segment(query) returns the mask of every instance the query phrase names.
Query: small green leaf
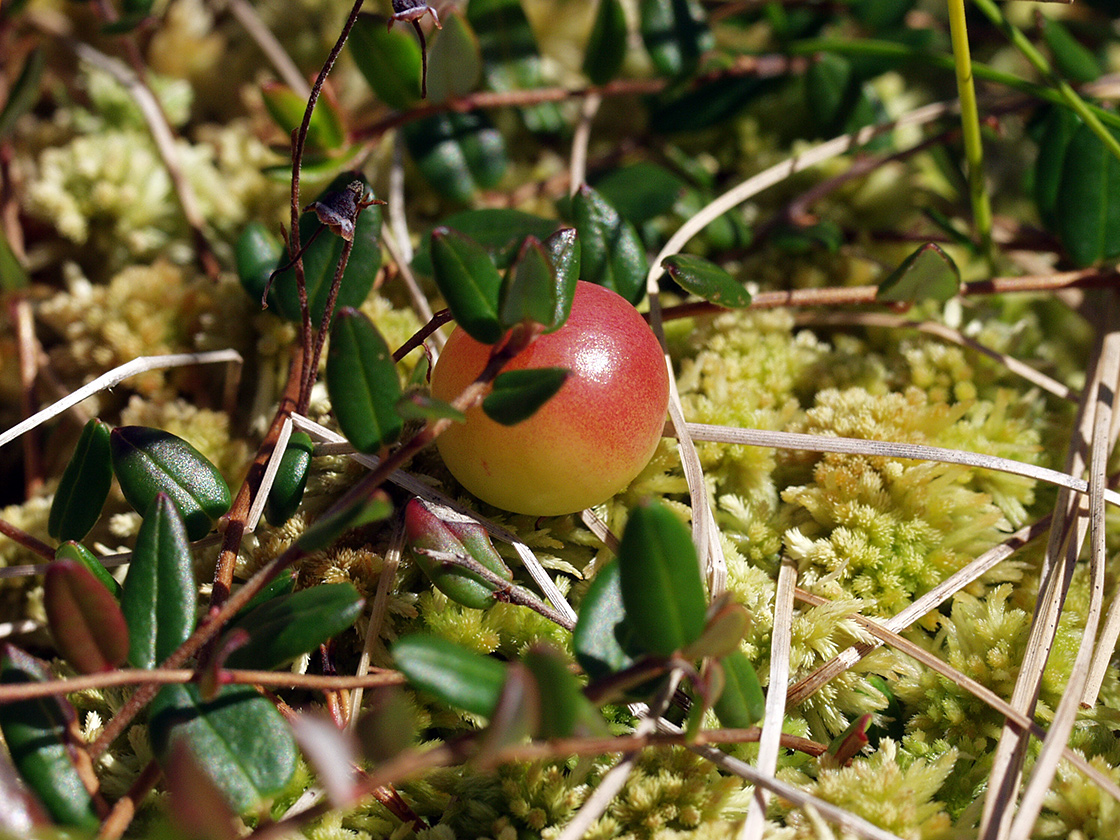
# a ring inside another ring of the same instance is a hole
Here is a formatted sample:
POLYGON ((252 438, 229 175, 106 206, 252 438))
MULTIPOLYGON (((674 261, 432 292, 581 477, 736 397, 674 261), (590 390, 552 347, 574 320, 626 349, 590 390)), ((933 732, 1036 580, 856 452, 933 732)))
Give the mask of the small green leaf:
POLYGON ((458 325, 473 338, 485 344, 496 344, 504 335, 498 310, 502 279, 485 248, 467 236, 444 227, 438 227, 431 234, 431 255, 434 279, 458 325))
MULTIPOLYGON (((323 96, 318 99, 309 124, 306 139, 307 147, 314 150, 339 150, 345 142, 346 134, 340 113, 328 97, 323 96)), ((261 87, 262 98, 266 109, 287 136, 301 126, 306 109, 307 101, 287 86, 277 82, 267 82, 261 87)))
POLYGON ((284 252, 281 242, 260 221, 252 221, 245 227, 236 244, 235 253, 238 277, 241 284, 252 301, 259 305, 270 275, 284 252))
POLYGON ((507 666, 496 659, 476 653, 442 638, 424 635, 410 635, 400 638, 392 647, 392 655, 397 667, 413 686, 449 705, 487 718, 493 713, 505 682, 507 666))
POLYGON ((326 368, 326 384, 335 416, 343 433, 354 447, 362 452, 375 452, 398 439, 404 423, 395 409, 401 394, 400 381, 392 355, 383 337, 369 318, 356 309, 344 308, 338 312, 332 329, 326 368))
POLYGON ((119 600, 122 587, 98 558, 84 546, 74 541, 69 541, 60 545, 55 552, 55 559, 73 561, 81 564, 85 567, 119 600))
MULTIPOLYGON (((9 703, 0 704, 0 731, 13 762, 23 780, 33 790, 55 821, 64 825, 76 827, 92 833, 97 830, 99 823, 92 800, 71 757, 74 746, 70 733, 77 723, 75 711, 68 701, 58 695, 9 703)), ((0 685, 12 685, 47 681, 52 678, 50 672, 35 659, 11 645, 4 643, 0 660, 0 685)))
MULTIPOLYGON (((457 232, 481 245, 490 255, 499 271, 507 269, 516 257, 522 242, 530 235, 544 241, 557 231, 557 221, 516 210, 501 208, 485 208, 458 212, 446 217, 440 226, 457 232)), ((430 237, 423 237, 412 264, 413 269, 420 274, 431 276, 433 272, 430 243, 430 237)))
POLYGON ((166 767, 179 743, 185 744, 193 755, 205 758, 200 765, 236 812, 244 813, 265 798, 281 792, 292 777, 298 763, 298 753, 290 728, 272 703, 251 687, 224 685, 214 699, 203 702, 197 685, 164 685, 150 707, 149 727, 153 749, 159 762, 166 767))
POLYGON ((535 645, 522 656, 522 662, 534 676, 540 688, 540 723, 538 734, 545 738, 589 737, 609 734, 606 723, 600 713, 585 697, 577 680, 570 670, 568 660, 553 648, 545 645, 535 645))
POLYGON ((300 431, 295 431, 290 435, 287 446, 281 458, 265 508, 266 519, 272 526, 279 526, 288 521, 298 508, 302 500, 307 481, 314 445, 309 435, 300 431))
POLYGON ((183 521, 168 496, 158 492, 147 510, 137 536, 129 571, 121 594, 121 609, 127 621, 130 639, 128 660, 133 667, 151 669, 164 660, 190 636, 194 628, 197 595, 190 550, 183 521))
POLYGON ((854 720, 841 735, 837 736, 830 744, 826 753, 819 758, 822 767, 838 768, 847 765, 869 742, 867 732, 872 720, 872 714, 863 714, 854 720))
POLYGON ((231 503, 230 490, 216 467, 186 441, 165 431, 141 426, 126 426, 113 429, 110 438, 113 469, 126 500, 138 512, 147 511, 158 493, 164 493, 173 501, 184 521, 189 539, 196 540, 208 533, 214 520, 226 513, 231 503))
POLYGON ((242 630, 249 632, 249 641, 232 652, 226 660, 226 668, 273 669, 285 664, 350 628, 361 614, 364 601, 351 582, 319 585, 267 601, 231 623, 226 633, 242 630))
POLYGON ((791 254, 807 254, 819 248, 829 253, 837 253, 844 240, 843 231, 832 220, 823 220, 808 226, 793 223, 777 226, 771 235, 771 240, 775 246, 791 254))
POLYGON ((594 85, 603 85, 615 78, 622 66, 626 53, 628 32, 624 11, 620 0, 599 0, 595 19, 585 51, 582 70, 594 85))
POLYGON ((95 418, 87 422, 59 482, 51 507, 48 523, 48 533, 54 538, 66 541, 83 539, 97 522, 110 489, 113 474, 110 447, 110 430, 108 425, 95 418))
POLYGON ((420 171, 433 187, 446 197, 459 202, 468 202, 477 190, 495 187, 503 177, 508 163, 504 140, 501 134, 484 115, 478 112, 450 112, 436 115, 410 123, 404 127, 405 142, 420 171))
MULTIPOLYGON (((1073 134, 1065 155, 1055 209, 1058 233, 1066 250, 1077 265, 1086 266, 1120 255, 1120 163, 1086 124, 1081 124, 1073 134)), ((1120 138, 1120 130, 1109 128, 1114 137, 1120 138)))
POLYGON ((1052 53, 1055 66, 1062 77, 1073 83, 1086 83, 1094 81, 1101 75, 1102 69, 1100 63, 1092 52, 1075 39, 1066 27, 1057 20, 1041 16, 1040 21, 1043 38, 1052 53))
POLYGON ((668 656, 694 642, 704 632, 706 604, 696 551, 687 529, 670 509, 659 502, 648 501, 640 504, 631 511, 619 548, 620 585, 628 622, 632 627, 640 644, 651 653, 668 656))
POLYGON ((28 55, 17 77, 8 90, 6 101, 0 112, 0 139, 4 138, 12 129, 19 118, 30 111, 40 97, 40 84, 46 64, 46 56, 43 47, 36 47, 28 55))
POLYGON ((694 294, 711 303, 728 308, 741 308, 749 306, 751 302, 751 294, 723 268, 703 258, 691 255, 679 254, 664 258, 662 265, 676 283, 688 292, 694 294))
POLYGON ((1057 205, 1059 188, 1062 182, 1062 172, 1068 146, 1081 123, 1080 118, 1069 109, 1059 106, 1051 106, 1043 119, 1038 154, 1035 165, 1033 181, 1034 196, 1041 220, 1048 230, 1058 231, 1057 205))
POLYGON ((620 564, 616 561, 609 563, 598 570, 582 602, 573 635, 573 648, 577 662, 594 682, 633 666, 638 648, 632 629, 626 622, 626 613, 622 600, 620 581, 620 564))
POLYGON ((944 302, 958 295, 961 279, 959 270, 952 258, 935 243, 926 243, 913 252, 886 278, 879 285, 876 295, 878 301, 913 303, 926 300, 944 302))
POLYGON ((370 498, 359 499, 341 510, 322 515, 300 535, 295 545, 305 554, 324 549, 344 532, 368 523, 386 519, 392 514, 393 506, 387 495, 379 490, 373 493, 370 498))
POLYGON ((476 88, 482 72, 482 60, 479 42, 469 23, 458 12, 452 11, 442 16, 442 26, 431 45, 428 64, 428 100, 433 104, 439 104, 449 99, 470 93, 476 88))
POLYGON ((765 709, 765 698, 754 667, 741 651, 736 650, 720 660, 724 675, 724 687, 713 708, 722 725, 731 728, 748 728, 762 719, 765 709))
POLYGON ((495 378, 492 392, 482 401, 482 409, 489 418, 502 425, 511 426, 526 420, 558 392, 571 374, 570 369, 554 367, 517 370, 503 372, 495 378))
POLYGON ((813 123, 819 134, 826 135, 839 129, 845 122, 860 88, 858 79, 854 78, 851 62, 845 57, 830 53, 822 53, 810 65, 805 75, 805 98, 813 123))
MULTIPOLYGON (((317 327, 322 318, 344 244, 343 238, 323 229, 309 246, 308 241, 322 226, 314 211, 302 214, 299 225, 300 243, 306 247, 303 257, 308 303, 312 324, 317 327)), ((365 207, 359 214, 352 242, 353 246, 337 296, 336 307, 359 307, 371 290, 381 264, 380 230, 382 214, 379 205, 365 207)), ((299 324, 301 317, 294 268, 290 267, 276 274, 268 302, 281 317, 299 324)), ((316 200, 327 200, 331 194, 346 190, 353 181, 363 181, 359 173, 345 172, 335 178, 316 200)), ((289 257, 286 249, 276 263, 275 269, 288 265, 289 257)))
POLYGON ((738 649, 751 621, 749 612, 742 605, 731 600, 725 595, 718 604, 713 604, 703 632, 698 639, 682 651, 682 656, 687 659, 698 659, 704 657, 718 658, 727 656, 738 649))
POLYGON ((654 66, 663 76, 681 76, 692 72, 696 67, 702 54, 714 46, 714 40, 706 21, 706 15, 696 0, 642 0, 640 7, 640 27, 641 35, 654 66))
POLYGON ((648 265, 642 243, 634 227, 622 217, 598 192, 584 184, 573 197, 572 210, 581 248, 581 279, 611 289, 635 305, 644 297, 646 273, 648 265))
POLYGON ((405 110, 420 100, 422 58, 419 44, 414 34, 403 27, 387 30, 387 19, 380 15, 360 14, 349 37, 348 47, 356 65, 379 99, 391 108, 405 110))
POLYGON ((25 268, 17 258, 8 241, 6 234, 0 229, 0 292, 18 291, 27 288, 30 284, 30 279, 25 268))
POLYGON ((548 246, 532 236, 526 240, 516 261, 507 273, 501 292, 500 316, 503 327, 509 328, 523 322, 531 322, 542 325, 546 332, 552 332, 562 326, 570 310, 578 274, 578 263, 574 262, 575 229, 568 229, 557 233, 551 243, 566 264, 558 269, 548 246))
POLYGON ((687 86, 681 90, 674 86, 662 98, 649 116, 650 125, 663 133, 694 132, 722 123, 739 113, 764 94, 776 88, 783 81, 773 79, 737 76, 716 76, 712 81, 699 83, 699 87, 687 86))
POLYGON ((621 216, 632 224, 638 226, 672 209, 680 197, 687 183, 682 178, 663 166, 647 161, 639 162, 613 170, 594 183, 594 188, 621 216))
POLYGON ((80 560, 56 559, 48 566, 44 581, 44 606, 52 636, 61 654, 81 673, 88 674, 111 670, 120 665, 128 656, 130 643, 128 626, 113 593, 80 560))
POLYGON ((470 557, 504 579, 512 581, 513 574, 493 547, 484 529, 472 521, 465 520, 453 511, 433 505, 417 497, 410 500, 405 507, 405 529, 415 562, 438 589, 458 603, 473 609, 486 609, 495 602, 494 586, 462 567, 440 561, 420 551, 433 551, 470 557))

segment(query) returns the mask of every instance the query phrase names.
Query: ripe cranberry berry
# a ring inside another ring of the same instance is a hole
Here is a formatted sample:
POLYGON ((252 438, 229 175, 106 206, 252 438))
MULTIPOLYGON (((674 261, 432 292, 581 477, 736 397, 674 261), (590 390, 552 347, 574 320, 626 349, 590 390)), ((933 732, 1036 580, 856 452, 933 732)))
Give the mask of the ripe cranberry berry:
MULTIPOLYGON (((453 424, 436 442, 448 469, 466 489, 489 504, 514 512, 539 516, 568 514, 602 502, 626 487, 648 463, 661 436, 668 404, 669 380, 660 345, 644 319, 626 300, 609 289, 580 281, 577 286, 569 319, 559 331, 541 336, 504 369, 564 367, 573 371, 557 394, 528 420, 506 427, 488 418, 478 406, 468 411, 466 424, 453 424)), ((488 361, 491 350, 456 327, 432 372, 431 386, 434 397, 450 401, 477 377, 488 361)))

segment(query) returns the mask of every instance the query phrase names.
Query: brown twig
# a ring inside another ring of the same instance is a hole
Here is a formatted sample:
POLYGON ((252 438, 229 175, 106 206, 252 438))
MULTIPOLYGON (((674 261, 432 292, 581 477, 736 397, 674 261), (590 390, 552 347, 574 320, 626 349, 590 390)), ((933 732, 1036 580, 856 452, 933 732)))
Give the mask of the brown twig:
POLYGON ((0 533, 25 548, 49 561, 54 559, 54 549, 30 534, 0 518, 0 533))

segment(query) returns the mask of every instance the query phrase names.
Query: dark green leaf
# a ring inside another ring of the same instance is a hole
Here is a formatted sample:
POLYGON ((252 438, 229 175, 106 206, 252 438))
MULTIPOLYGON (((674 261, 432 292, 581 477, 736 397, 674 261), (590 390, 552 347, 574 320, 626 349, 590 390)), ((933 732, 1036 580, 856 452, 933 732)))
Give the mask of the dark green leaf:
POLYGON ((404 127, 405 142, 421 173, 443 195, 453 200, 467 203, 477 190, 496 186, 504 174, 507 166, 507 158, 503 137, 484 115, 477 112, 452 112, 439 114, 410 123, 404 127))
POLYGON ((578 232, 573 228, 562 228, 543 241, 543 245, 553 271, 556 290, 553 300, 553 313, 550 320, 551 325, 545 332, 552 332, 562 327, 567 321, 572 305, 581 267, 581 253, 578 241, 578 232))
POLYGON ((375 491, 370 498, 357 500, 341 510, 324 514, 302 533, 295 543, 305 554, 324 549, 340 535, 346 531, 368 523, 385 519, 392 514, 393 506, 387 495, 382 491, 375 491))
POLYGON ((495 378, 492 392, 482 401, 482 409, 489 418, 502 425, 511 426, 526 420, 557 393, 571 374, 570 369, 554 367, 517 370, 503 372, 495 378))
POLYGON ((1058 231, 1057 202, 1059 188, 1062 182, 1062 171, 1069 144, 1082 121, 1071 110, 1060 106, 1051 106, 1042 121, 1042 131, 1039 140, 1039 150, 1035 165, 1033 181, 1034 198, 1043 224, 1051 231, 1058 231))
POLYGON ((575 231, 569 228, 568 245, 560 248, 563 257, 567 257, 569 269, 564 276, 559 273, 547 246, 532 236, 526 240, 517 259, 506 275, 501 293, 500 316, 503 327, 509 328, 523 322, 531 322, 545 326, 545 332, 552 332, 562 326, 570 310, 578 273, 571 271, 575 231))
POLYGON ((493 547, 484 529, 474 521, 465 520, 453 511, 433 505, 419 498, 412 498, 405 507, 405 527, 414 560, 436 587, 454 601, 473 609, 485 609, 495 603, 494 586, 461 566, 441 561, 421 552, 432 551, 469 557, 504 579, 512 581, 512 573, 493 547))
POLYGON ((593 682, 633 666, 638 649, 632 630, 626 622, 626 612, 623 605, 620 583, 620 564, 615 560, 599 569, 582 602, 573 636, 573 648, 577 662, 593 682))
POLYGON ((568 660, 554 649, 544 645, 536 645, 523 655, 522 662, 534 676, 540 688, 540 717, 539 736, 546 738, 588 737, 608 734, 606 724, 598 710, 585 697, 577 680, 570 670, 568 660))
MULTIPOLYGON (((468 20, 478 36, 486 82, 495 91, 525 90, 542 86, 539 50, 534 34, 519 0, 471 0, 467 7, 468 20)), ((565 122, 555 103, 547 102, 520 108, 519 112, 530 131, 553 133, 561 131, 565 122)))
POLYGON ((1060 74, 1070 82, 1085 83, 1096 80, 1102 73, 1101 65, 1094 54, 1075 39, 1066 27, 1057 20, 1040 15, 1040 22, 1043 37, 1053 56, 1054 64, 1060 74))
POLYGON ((79 560, 57 559, 48 566, 44 581, 44 606, 52 636, 59 651, 80 673, 89 674, 113 669, 125 661, 129 652, 129 630, 114 594, 79 560))
POLYGON ((644 297, 646 274, 648 266, 642 243, 634 227, 622 217, 598 192, 584 184, 573 197, 572 210, 581 247, 581 279, 611 289, 635 305, 644 297))
POLYGON ((485 249, 478 243, 462 234, 444 227, 438 227, 431 234, 431 253, 434 280, 456 321, 468 335, 485 344, 496 344, 505 333, 501 323, 498 310, 502 278, 485 249))
POLYGON ((150 707, 150 733, 154 751, 161 764, 169 762, 177 745, 183 742, 193 755, 202 758, 201 765, 235 811, 242 813, 285 788, 297 767, 298 754, 290 728, 272 703, 251 687, 224 685, 214 699, 204 702, 196 685, 164 685, 150 707))
POLYGON ((741 308, 751 305, 751 294, 726 271, 721 267, 703 258, 690 255, 678 254, 663 259, 662 265, 677 284, 687 291, 717 305, 729 308, 741 308))
POLYGON ((237 621, 259 606, 276 598, 290 594, 294 591, 295 581, 295 573, 290 569, 286 569, 262 588, 234 617, 231 621, 237 621))
MULTIPOLYGON (((509 267, 515 258, 522 242, 529 236, 534 236, 543 241, 555 233, 558 225, 557 221, 516 210, 501 208, 486 208, 462 211, 448 216, 439 227, 457 232, 475 241, 489 253, 498 269, 503 270, 509 267)), ((418 273, 431 276, 433 272, 430 244, 430 237, 423 237, 411 267, 418 273)))
POLYGON ((167 432, 147 427, 126 426, 113 429, 110 438, 113 470, 126 499, 138 513, 148 510, 158 493, 164 493, 173 501, 184 521, 189 539, 197 540, 210 531, 212 522, 225 513, 231 504, 230 490, 217 468, 185 440, 167 432))
POLYGON ((30 280, 26 270, 17 258, 8 241, 6 234, 0 229, 0 292, 7 292, 16 291, 27 288, 30 284, 30 280))
POLYGON ((714 46, 714 41, 706 21, 706 15, 696 0, 642 0, 640 7, 640 27, 641 35, 654 66, 663 76, 678 76, 691 73, 696 67, 702 54, 714 46))
POLYGON ((582 69, 593 84, 603 85, 615 78, 621 68, 626 53, 627 43, 627 28, 625 16, 620 0, 599 0, 596 16, 585 52, 582 69))
POLYGON ((482 72, 482 60, 478 39, 470 26, 460 13, 453 11, 442 16, 443 25, 431 44, 428 66, 428 100, 434 104, 439 104, 451 98, 461 96, 473 91, 477 85, 482 72))
POLYGON ((72 561, 80 563, 84 566, 119 600, 121 586, 96 556, 86 548, 77 542, 70 541, 61 544, 55 552, 55 559, 72 561))
POLYGON ((281 242, 260 221, 252 221, 246 227, 238 239, 235 251, 238 276, 241 284, 253 302, 259 305, 270 275, 284 252, 281 242))
POLYGON ((674 88, 661 99, 649 117, 650 125, 660 132, 667 133, 698 131, 721 123, 737 114, 762 95, 779 84, 778 80, 750 77, 722 76, 696 87, 688 86, 680 93, 674 88))
POLYGON ((620 585, 628 622, 632 627, 640 644, 651 653, 668 656, 695 641, 704 631, 706 604, 697 555, 688 530, 668 507, 656 501, 647 501, 636 506, 631 512, 619 547, 620 585))
POLYGON ((350 36, 348 46, 356 65, 379 99, 392 108, 404 110, 420 100, 422 59, 420 47, 415 35, 404 27, 387 30, 387 19, 379 15, 361 14, 356 22, 350 36))
POLYGON ((320 585, 275 598, 262 604, 230 624, 226 634, 242 629, 249 633, 249 641, 232 652, 226 660, 226 668, 273 669, 285 664, 350 628, 361 614, 364 601, 351 582, 320 585))
POLYGON ((302 500, 307 481, 314 445, 309 435, 301 431, 295 431, 290 436, 287 446, 281 458, 265 508, 266 519, 272 526, 279 526, 288 521, 298 508, 302 500))
MULTIPOLYGON (((60 697, 53 696, 0 704, 0 731, 13 762, 23 780, 34 792, 53 818, 59 823, 93 832, 98 828, 99 821, 93 807, 92 799, 81 779, 72 757, 73 742, 70 734, 72 726, 76 726, 76 713, 68 701, 60 697)), ((12 685, 47 681, 52 678, 47 669, 29 655, 9 644, 4 644, 0 661, 0 685, 12 685)))
POLYGON ((129 570, 121 595, 121 609, 127 621, 130 639, 128 660, 133 667, 151 669, 164 660, 190 636, 194 628, 197 595, 190 550, 184 525, 170 499, 165 494, 157 494, 146 512, 137 537, 129 570))
MULTIPOLYGON (((337 109, 328 97, 322 96, 317 101, 309 123, 306 138, 307 147, 314 150, 339 150, 347 139, 341 117, 337 109)), ((306 109, 307 101, 287 86, 277 82, 267 82, 261 87, 262 98, 266 109, 287 136, 301 126, 306 109)))
POLYGON ((952 258, 935 243, 926 243, 911 254, 879 285, 876 295, 877 301, 914 303, 925 300, 946 301, 957 295, 960 288, 961 278, 959 270, 952 258))
MULTIPOLYGON (((381 265, 380 233, 381 209, 375 204, 361 211, 355 229, 352 249, 337 296, 336 307, 358 307, 367 297, 381 265)), ((308 302, 312 324, 317 326, 321 321, 344 243, 342 238, 324 229, 308 247, 309 239, 322 227, 314 211, 301 216, 299 227, 300 243, 307 248, 302 257, 306 277, 308 302)), ((294 268, 288 268, 276 275, 268 302, 282 318, 299 323, 301 317, 294 268)), ((362 176, 347 171, 335 178, 317 200, 327 200, 330 194, 342 191, 362 176)), ((277 268, 288 264, 289 258, 286 250, 276 264, 277 268)))
POLYGON ((85 537, 97 522, 111 486, 113 472, 110 449, 110 430, 107 424, 95 418, 87 422, 59 482, 51 507, 48 523, 48 533, 54 538, 65 541, 80 540, 85 537))
POLYGON ((17 77, 8 90, 6 101, 0 112, 0 138, 4 138, 12 129, 19 118, 30 111, 40 97, 40 84, 47 57, 42 47, 37 47, 29 53, 17 77))
POLYGON ((776 247, 792 254, 807 254, 818 248, 823 249, 829 253, 837 253, 844 240, 843 231, 831 220, 823 220, 811 225, 787 224, 777 226, 771 235, 771 240, 776 247))
POLYGON ((351 308, 343 308, 338 312, 332 329, 326 368, 326 384, 335 416, 343 433, 355 448, 363 452, 375 452, 396 440, 404 426, 395 408, 401 394, 400 381, 392 355, 383 337, 369 318, 359 311, 351 308))
POLYGON ((748 728, 764 717, 765 698, 754 667, 741 651, 734 651, 721 660, 724 676, 724 688, 713 708, 722 725, 731 728, 748 728))
POLYGON ((424 635, 411 635, 400 638, 392 647, 392 654, 395 664, 413 686, 449 705, 488 718, 495 709, 506 678, 507 666, 496 659, 476 653, 442 638, 424 635))
MULTIPOLYGON (((1086 124, 1082 124, 1074 133, 1069 143, 1064 160, 1055 209, 1059 236, 1074 262, 1082 267, 1120 255, 1120 163, 1086 124)), ((1109 129, 1115 138, 1120 138, 1120 130, 1109 129)))
POLYGON ((685 181, 663 166, 647 161, 640 162, 613 170, 594 183, 595 190, 629 222, 638 226, 672 209, 685 186, 685 181))
POLYGON ((823 53, 812 62, 805 75, 805 100, 818 133, 824 135, 835 132, 844 122, 851 109, 859 87, 858 80, 854 79, 851 64, 847 58, 831 53, 823 53))

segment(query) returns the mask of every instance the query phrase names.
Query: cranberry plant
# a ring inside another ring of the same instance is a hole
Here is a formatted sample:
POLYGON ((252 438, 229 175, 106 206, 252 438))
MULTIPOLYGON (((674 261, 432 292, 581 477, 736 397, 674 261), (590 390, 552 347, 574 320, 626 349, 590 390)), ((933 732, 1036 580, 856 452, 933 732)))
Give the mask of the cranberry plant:
POLYGON ((1100 746, 1118 694, 1111 663, 1120 621, 1103 613, 1108 548, 1106 466, 1120 363, 1113 299, 1120 245, 1120 128, 1106 74, 1117 40, 1104 3, 1022 19, 987 0, 929 6, 906 0, 858 0, 840 5, 649 0, 570 4, 537 0, 355 2, 343 22, 297 6, 94 0, 56 12, 16 1, 0 8, 0 287, 9 303, 4 368, 21 374, 0 446, 22 439, 0 532, 32 566, 0 652, 0 834, 272 836, 295 831, 575 837, 819 832, 820 817, 854 836, 1034 836, 1085 831, 1070 803, 1120 797, 1113 752, 1100 746), (204 368, 173 378, 161 366, 219 360, 201 352, 109 367, 76 350, 84 319, 49 333, 50 298, 110 284, 143 260, 199 274, 186 295, 147 289, 170 312, 163 332, 127 321, 137 301, 119 302, 98 337, 172 335, 169 353, 229 345, 251 375, 222 394, 204 368), (279 153, 199 176, 196 150, 207 123, 248 124, 279 153), (245 449, 232 465, 170 427, 179 401, 224 416, 245 449), (136 138, 155 164, 146 177, 91 165, 82 126, 136 138), (63 186, 50 182, 50 144, 67 135, 77 163, 63 186), (181 119, 163 86, 176 73, 206 100, 181 119), (101 391, 138 372, 158 382, 127 381, 144 410, 101 391), (127 542, 123 580, 103 563, 107 542, 127 542), (999 565, 1054 523, 1049 549, 999 565), (811 332, 765 320, 771 310, 798 311, 811 332), (52 418, 97 393, 97 416, 52 418), (221 41, 240 46, 226 68, 205 60, 221 41), (936 349, 894 338, 913 328, 936 337, 936 349), (1064 464, 1032 442, 1057 443, 1073 439, 1064 464), (169 209, 141 216, 161 182, 169 209), (1016 347, 1077 388, 1013 358, 1016 347), (1069 657, 1056 692, 1050 648, 1069 657), (1041 738, 1037 761, 1023 770, 1028 738, 1041 738), (46 354, 84 356, 54 371, 46 354), (1024 415, 1050 430, 1020 435, 1024 415))

